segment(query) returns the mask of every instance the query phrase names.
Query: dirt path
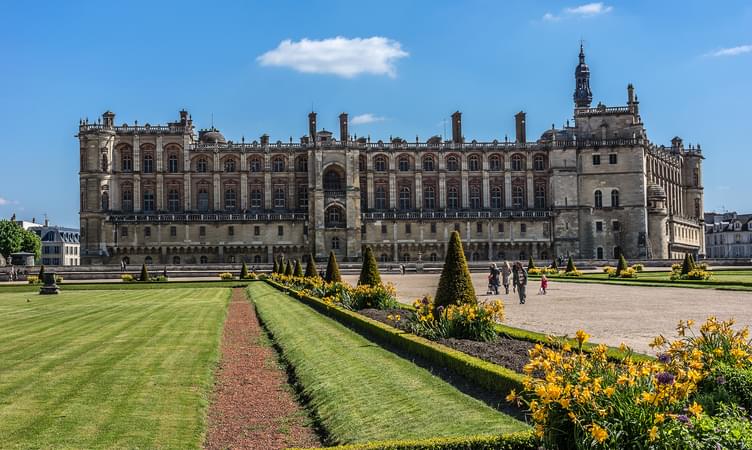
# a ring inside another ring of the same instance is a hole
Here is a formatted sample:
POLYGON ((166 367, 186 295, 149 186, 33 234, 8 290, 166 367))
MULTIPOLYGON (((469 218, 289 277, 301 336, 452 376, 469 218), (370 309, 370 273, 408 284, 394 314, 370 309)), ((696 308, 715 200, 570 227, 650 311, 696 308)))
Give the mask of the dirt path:
POLYGON ((221 363, 218 369, 212 404, 209 409, 208 420, 209 425, 205 445, 205 449, 240 449, 269 450, 290 447, 319 447, 320 443, 312 427, 308 425, 307 415, 296 401, 287 383, 286 372, 277 366, 275 352, 267 343, 254 311, 242 288, 234 288, 223 335, 221 363))

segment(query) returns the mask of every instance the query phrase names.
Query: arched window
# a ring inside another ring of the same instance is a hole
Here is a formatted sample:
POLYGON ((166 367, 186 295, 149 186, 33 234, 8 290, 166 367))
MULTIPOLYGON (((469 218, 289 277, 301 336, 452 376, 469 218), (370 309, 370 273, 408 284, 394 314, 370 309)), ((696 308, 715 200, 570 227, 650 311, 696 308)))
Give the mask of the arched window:
POLYGON ((523 170, 523 159, 521 155, 517 154, 516 154, 512 156, 511 161, 511 170, 514 171, 519 171, 523 170))
POLYGON ((447 209, 458 209, 459 205, 459 191, 456 186, 452 186, 448 188, 447 195, 447 209))
POLYGON ((471 209, 480 209, 481 205, 481 191, 480 187, 476 186, 472 186, 469 193, 470 195, 470 205, 471 209))
POLYGON ((342 177, 338 171, 330 168, 326 171, 324 175, 323 182, 324 190, 329 191, 338 191, 344 189, 342 177))
POLYGON ((179 191, 175 189, 171 189, 168 193, 168 210, 171 212, 176 212, 180 210, 180 196, 179 191))
POLYGON ((408 156, 403 155, 399 157, 398 164, 399 171, 405 172, 410 170, 410 160, 408 156))
POLYGON ((502 189, 499 187, 493 187, 491 191, 491 209, 502 209, 503 205, 503 200, 502 189))
POLYGON ((108 155, 104 154, 102 156, 101 168, 102 172, 107 172, 108 170, 108 161, 107 156, 108 155))
POLYGON ((177 256, 173 256, 172 260, 172 264, 174 265, 178 265, 182 262, 181 261, 180 257, 176 255, 177 256))
POLYGON ((262 163, 260 159, 258 158, 252 158, 250 162, 250 172, 256 173, 262 171, 262 163))
POLYGON ((619 207, 619 191, 615 189, 614 188, 611 192, 611 206, 615 208, 619 207))
POLYGON ((359 171, 366 171, 367 167, 366 157, 364 156, 360 156, 359 159, 359 171))
POLYGON ((376 156, 374 159, 374 170, 377 172, 385 172, 387 169, 387 162, 386 157, 382 156, 376 156))
POLYGON ((546 205, 546 187, 544 183, 539 183, 535 185, 534 200, 534 207, 538 209, 543 209, 546 205))
POLYGON ((151 256, 146 256, 144 260, 144 264, 149 265, 151 265, 153 262, 153 260, 151 256))
POLYGON ((132 189, 128 188, 123 190, 122 189, 121 200, 121 206, 123 211, 129 212, 133 211, 133 194, 132 189))
POLYGON ((338 250, 340 247, 340 242, 339 238, 335 236, 331 240, 331 248, 334 250, 338 250))
POLYGON ((143 159, 143 163, 142 172, 145 173, 153 173, 154 169, 153 164, 153 156, 149 154, 146 154, 143 159))
POLYGON ((253 209, 261 209, 263 205, 263 195, 261 190, 257 188, 251 190, 250 199, 251 197, 250 206, 253 209))
POLYGON ((272 171, 275 172, 281 172, 285 171, 285 162, 283 158, 284 157, 275 157, 272 161, 272 171))
POLYGON ((423 193, 424 203, 424 208, 430 210, 435 209, 435 190, 433 186, 426 186, 423 193))
POLYGON ((177 155, 171 153, 168 157, 168 172, 171 173, 177 173, 178 171, 178 160, 177 155))
POLYGON ((438 258, 438 255, 435 253, 431 253, 429 258, 431 262, 436 262, 438 258))
POLYGON ((298 208, 304 209, 308 207, 308 186, 304 184, 300 184, 298 187, 297 192, 298 208))
POLYGON ((459 162, 457 157, 452 155, 451 155, 446 158, 446 166, 447 166, 446 170, 449 171, 458 171, 459 169, 459 162))
POLYGON ((122 171, 125 172, 129 172, 133 171, 132 158, 130 154, 126 154, 122 156, 122 171))
POLYGON ((225 211, 234 211, 236 208, 236 192, 234 188, 229 188, 225 190, 224 195, 225 211))
POLYGON ((597 251, 596 258, 600 260, 602 260, 604 256, 603 248, 601 247, 597 247, 597 251))
POLYGON ((234 159, 230 158, 224 161, 224 171, 227 172, 235 172, 236 170, 236 163, 234 159))
POLYGON ((202 255, 199 260, 200 262, 200 264, 207 264, 208 262, 208 257, 206 255, 202 255))
POLYGON ((602 193, 599 189, 594 192, 594 207, 597 208, 601 208, 603 207, 602 198, 602 193))
POLYGON ((411 195, 410 197, 411 192, 410 188, 406 186, 400 187, 399 198, 399 208, 402 210, 409 210, 411 207, 411 195))
POLYGON ((206 173, 208 170, 208 163, 206 159, 204 158, 199 158, 196 163, 196 171, 199 173, 206 173))
POLYGON ((410 254, 408 253, 404 253, 406 254, 401 255, 401 261, 404 262, 409 262, 410 260, 410 254))
POLYGON ((209 212, 209 195, 207 187, 200 187, 197 196, 197 204, 199 212, 209 212))
POLYGON ((303 156, 297 158, 296 169, 299 172, 307 172, 308 170, 308 161, 307 157, 303 156))
POLYGON ((384 263, 389 261, 389 257, 388 254, 384 253, 382 253, 379 258, 380 260, 380 262, 384 262, 384 263))
POLYGON ((512 187, 512 207, 516 209, 520 209, 524 208, 525 202, 525 196, 524 187, 520 185, 516 185, 512 187))
POLYGON ((434 158, 431 156, 425 156, 422 161, 422 165, 423 171, 434 171, 434 164, 435 166, 434 158))
POLYGON ((620 259, 622 252, 621 248, 618 246, 617 246, 613 248, 613 258, 616 259, 620 259))
POLYGON ((152 212, 155 210, 154 193, 152 190, 145 190, 143 194, 143 210, 147 212, 152 212))
POLYGON ((386 190, 384 186, 377 186, 375 192, 375 209, 379 209, 382 210, 386 209, 387 205, 386 194, 386 190))
POLYGON ((261 256, 259 255, 254 255, 253 260, 254 263, 256 264, 261 263, 261 256))
POLYGON ((480 169, 480 161, 478 156, 476 155, 470 155, 468 159, 468 164, 470 172, 471 171, 479 171, 480 169))
POLYGON ((537 171, 541 171, 545 170, 545 159, 543 155, 538 154, 534 156, 534 170, 537 171))
POLYGON ((501 163, 501 159, 499 155, 494 154, 489 157, 489 169, 492 171, 500 171, 502 170, 501 163))
POLYGON ((340 208, 335 206, 333 206, 327 209, 326 216, 326 221, 325 225, 328 227, 338 227, 342 226, 342 212, 340 208))
POLYGON ((109 196, 107 192, 103 192, 101 196, 101 209, 106 211, 109 210, 109 196))
MULTIPOLYGON (((701 213, 700 200, 699 198, 695 198, 694 201, 694 217, 697 218, 701 217, 701 213)), ((748 227, 752 227, 752 222, 750 222, 748 226, 748 227)))
POLYGON ((286 206, 286 196, 284 188, 280 187, 276 187, 274 193, 274 207, 277 208, 285 208, 286 206))

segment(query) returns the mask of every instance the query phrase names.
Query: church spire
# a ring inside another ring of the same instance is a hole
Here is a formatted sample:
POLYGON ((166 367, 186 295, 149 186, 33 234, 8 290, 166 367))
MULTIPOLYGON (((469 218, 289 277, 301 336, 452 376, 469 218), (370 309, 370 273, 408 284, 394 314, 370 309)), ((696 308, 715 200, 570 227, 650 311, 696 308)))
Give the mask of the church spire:
POLYGON ((580 46, 579 63, 575 71, 576 86, 573 97, 576 108, 589 108, 592 101, 592 94, 589 83, 590 75, 589 68, 585 62, 584 46, 581 42, 580 46))

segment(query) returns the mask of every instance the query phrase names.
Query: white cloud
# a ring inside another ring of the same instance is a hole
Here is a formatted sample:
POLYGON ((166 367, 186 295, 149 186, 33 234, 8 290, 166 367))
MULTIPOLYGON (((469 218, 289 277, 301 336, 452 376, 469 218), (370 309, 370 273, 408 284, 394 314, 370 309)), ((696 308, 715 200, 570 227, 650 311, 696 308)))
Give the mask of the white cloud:
POLYGON ((2 197, 0 197, 0 206, 4 206, 12 204, 16 204, 18 202, 14 202, 2 197))
POLYGON ((720 49, 716 51, 710 53, 705 56, 719 57, 728 56, 736 56, 738 55, 752 52, 752 45, 742 45, 734 47, 720 49))
POLYGON ((568 18, 581 17, 592 17, 608 13, 613 10, 613 6, 608 6, 601 2, 594 2, 572 7, 566 8, 558 15, 548 12, 544 13, 543 20, 546 21, 557 21, 568 18))
POLYGON ((395 64, 397 60, 410 55, 403 50, 399 42, 384 37, 356 38, 350 39, 339 36, 338 37, 320 40, 310 40, 305 38, 299 41, 285 40, 279 43, 278 47, 261 55, 257 59, 262 66, 271 66, 288 67, 303 73, 332 74, 347 78, 351 78, 361 74, 386 75, 390 77, 396 77, 395 64))
POLYGON ((366 124, 384 121, 386 118, 381 116, 377 116, 371 113, 367 113, 359 115, 353 117, 350 122, 353 125, 357 125, 366 124))

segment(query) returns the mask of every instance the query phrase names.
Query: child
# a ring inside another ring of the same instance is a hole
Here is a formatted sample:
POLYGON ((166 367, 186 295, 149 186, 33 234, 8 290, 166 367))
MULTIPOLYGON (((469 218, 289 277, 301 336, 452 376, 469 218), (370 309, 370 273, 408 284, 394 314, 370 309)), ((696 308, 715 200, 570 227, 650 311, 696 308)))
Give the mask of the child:
POLYGON ((539 291, 539 295, 546 295, 546 291, 548 286, 548 280, 546 276, 547 275, 542 275, 541 279, 541 283, 539 291))

